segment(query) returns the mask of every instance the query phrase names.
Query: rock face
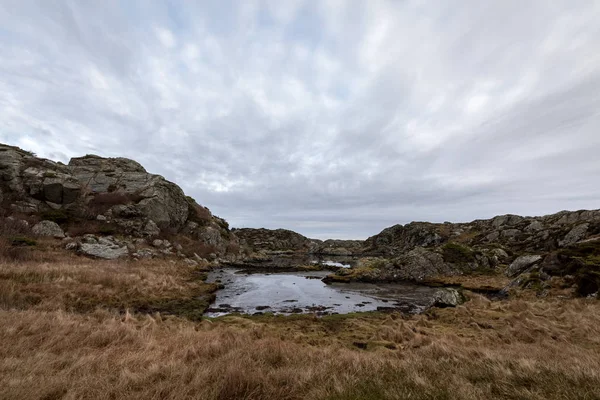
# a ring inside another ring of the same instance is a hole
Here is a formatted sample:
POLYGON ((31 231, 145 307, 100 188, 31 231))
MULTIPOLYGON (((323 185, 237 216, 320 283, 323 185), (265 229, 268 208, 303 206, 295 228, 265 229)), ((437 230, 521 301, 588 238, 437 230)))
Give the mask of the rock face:
POLYGON ((434 248, 449 242, 453 242, 472 247, 502 248, 515 253, 532 253, 548 251, 573 244, 592 236, 600 234, 600 209, 590 211, 564 211, 551 215, 539 217, 523 217, 515 215, 506 215, 498 216, 488 220, 476 220, 469 223, 450 223, 438 224, 422 222, 414 222, 404 225, 396 225, 385 229, 380 233, 365 240, 364 253, 372 255, 393 256, 405 253, 416 247, 434 248))
POLYGON ((233 231, 240 240, 242 244, 248 247, 253 251, 293 251, 308 252, 316 246, 316 242, 298 233, 284 229, 279 229, 273 230, 261 228, 257 229, 251 228, 232 229, 233 231))
POLYGON ((345 256, 351 256, 357 254, 361 254, 364 242, 360 240, 337 240, 331 239, 323 241, 315 239, 311 239, 291 230, 279 229, 274 230, 262 228, 241 228, 232 230, 240 239, 241 243, 245 246, 252 252, 300 252, 318 255, 345 256))
POLYGON ((64 238, 65 236, 64 232, 57 223, 50 221, 42 221, 33 226, 32 231, 35 235, 42 236, 47 236, 59 238, 64 238))
POLYGON ((364 243, 364 241, 360 240, 337 240, 329 239, 322 242, 318 241, 315 241, 315 246, 312 251, 312 253, 320 255, 346 256, 350 256, 354 255, 361 254, 364 243))
POLYGON ((506 272, 506 276, 512 277, 517 275, 521 273, 541 260, 543 258, 539 255, 523 255, 525 256, 520 256, 511 263, 506 272))
MULTIPOLYGON (((165 232, 172 234, 181 234, 204 245, 218 255, 239 255, 238 239, 231 233, 227 224, 223 219, 213 216, 207 208, 201 206, 185 195, 180 187, 159 175, 150 174, 137 162, 124 158, 107 158, 91 155, 71 159, 68 165, 39 158, 28 152, 15 147, 0 144, 0 208, 6 213, 21 213, 40 216, 60 224, 75 223, 80 226, 93 225, 88 220, 101 225, 100 231, 110 231, 135 237, 153 237, 165 232)), ((45 224, 35 228, 45 236, 53 228, 52 236, 60 236, 56 227, 45 224)))

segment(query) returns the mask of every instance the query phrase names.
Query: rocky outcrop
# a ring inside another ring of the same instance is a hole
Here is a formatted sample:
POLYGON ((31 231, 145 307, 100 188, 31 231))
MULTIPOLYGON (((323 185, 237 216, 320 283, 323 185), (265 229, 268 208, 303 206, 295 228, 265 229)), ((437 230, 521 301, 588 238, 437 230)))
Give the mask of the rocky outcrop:
MULTIPOLYGON (((159 175, 148 173, 138 162, 124 158, 107 158, 91 155, 71 159, 68 165, 39 158, 31 153, 15 147, 0 144, 0 207, 6 214, 15 213, 36 216, 64 226, 77 226, 79 232, 87 226, 93 227, 98 232, 115 233, 137 237, 154 237, 161 234, 182 235, 202 245, 206 251, 221 256, 227 255, 235 258, 240 254, 238 240, 224 220, 215 216, 207 209, 185 195, 180 187, 159 175)), ((58 234, 56 226, 49 227, 48 221, 37 227, 35 233, 40 235, 61 236, 49 233, 51 228, 58 234)))
POLYGON ((440 224, 421 222, 414 222, 404 225, 395 225, 365 240, 364 253, 372 255, 393 256, 405 253, 416 247, 435 248, 446 243, 457 243, 474 248, 500 248, 517 254, 545 252, 557 249, 600 234, 600 210, 564 211, 551 215, 539 217, 523 217, 515 215, 501 215, 488 220, 477 220, 467 223, 446 223, 440 224))
POLYGON ((300 252, 309 252, 318 246, 318 241, 312 240, 294 231, 283 229, 277 229, 273 230, 269 229, 261 228, 256 229, 252 228, 241 228, 232 230, 239 239, 242 245, 247 247, 253 252, 267 251, 270 252, 283 252, 287 251, 300 252))
POLYGON ((513 215, 503 215, 487 220, 478 220, 468 223, 447 223, 439 224, 420 222, 393 226, 366 240, 362 249, 363 256, 371 256, 362 261, 351 271, 344 270, 326 278, 325 282, 347 282, 351 281, 382 282, 406 281, 423 282, 442 276, 456 276, 474 274, 503 274, 514 279, 508 287, 545 287, 543 283, 552 276, 573 275, 579 292, 583 294, 597 293, 600 282, 600 210, 588 211, 565 212, 539 217, 524 217, 513 215))
POLYGON ((323 255, 344 256, 360 255, 365 241, 359 240, 339 240, 329 239, 322 242, 318 241, 314 241, 315 245, 312 250, 313 254, 323 255))
POLYGON ((316 239, 310 239, 296 232, 284 229, 246 228, 232 229, 240 239, 242 244, 252 253, 269 253, 292 252, 308 253, 317 255, 344 256, 349 256, 361 254, 364 242, 360 240, 338 240, 330 239, 323 241, 316 239))

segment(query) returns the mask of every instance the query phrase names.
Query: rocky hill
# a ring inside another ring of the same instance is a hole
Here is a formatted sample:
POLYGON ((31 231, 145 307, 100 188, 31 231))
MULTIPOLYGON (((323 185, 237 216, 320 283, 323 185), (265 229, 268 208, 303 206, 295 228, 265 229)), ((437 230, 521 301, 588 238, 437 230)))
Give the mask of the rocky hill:
POLYGON ((394 225, 369 238, 365 242, 364 253, 377 255, 394 256, 405 253, 417 247, 432 248, 448 242, 454 242, 470 246, 487 247, 501 247, 516 253, 548 251, 567 246, 586 238, 600 234, 600 210, 584 211, 564 211, 550 215, 538 217, 523 217, 516 215, 502 215, 486 220, 476 220, 469 223, 447 223, 439 224, 423 222, 414 222, 404 225, 394 225))
POLYGON ((515 215, 503 215, 487 220, 478 220, 468 223, 446 223, 440 224, 420 222, 392 226, 365 241, 362 253, 365 257, 353 271, 343 270, 328 278, 328 281, 411 281, 424 282, 436 277, 445 276, 500 273, 514 279, 511 286, 524 285, 535 286, 544 289, 553 276, 566 277, 574 283, 582 295, 597 293, 600 286, 600 210, 565 211, 541 217, 523 217, 515 215))
POLYGON ((107 158, 91 155, 71 159, 68 165, 37 157, 31 153, 12 146, 0 144, 0 209, 4 221, 17 219, 23 223, 35 224, 33 231, 38 235, 69 236, 75 239, 71 248, 94 250, 91 255, 153 254, 159 250, 164 253, 171 252, 195 258, 238 257, 240 253, 238 239, 230 230, 226 221, 211 214, 209 210, 185 195, 180 187, 159 175, 149 173, 137 162, 124 158, 107 158), (154 249, 144 245, 155 242, 154 249))
POLYGON ((273 253, 290 252, 305 253, 317 255, 350 256, 356 254, 362 254, 362 249, 365 242, 358 240, 341 240, 329 239, 324 241, 316 239, 310 239, 296 232, 284 229, 246 228, 233 229, 233 231, 238 237, 243 245, 252 252, 260 252, 273 253))
POLYGON ((240 228, 232 230, 239 239, 242 245, 248 248, 253 252, 258 252, 262 251, 271 252, 309 252, 317 246, 319 241, 312 240, 294 231, 283 229, 276 229, 274 230, 262 228, 240 228))

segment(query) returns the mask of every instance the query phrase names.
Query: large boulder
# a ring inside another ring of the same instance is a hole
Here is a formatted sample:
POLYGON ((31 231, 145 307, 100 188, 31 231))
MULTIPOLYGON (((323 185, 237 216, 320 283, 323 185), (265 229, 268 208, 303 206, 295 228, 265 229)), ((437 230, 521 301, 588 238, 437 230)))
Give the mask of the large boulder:
POLYGON ((129 253, 127 246, 120 246, 112 244, 104 243, 82 243, 79 249, 80 253, 90 257, 111 260, 123 257, 126 257, 129 253))
POLYGON ((558 242, 560 247, 565 247, 573 244, 585 238, 587 232, 590 225, 589 223, 584 223, 576 226, 568 232, 563 239, 558 242))
POLYGON ((32 231, 35 235, 42 236, 46 236, 58 238, 64 238, 65 234, 58 224, 54 222, 45 220, 38 223, 32 227, 32 231))
POLYGON ((443 308, 448 307, 455 307, 464 303, 466 299, 464 295, 458 290, 453 288, 443 288, 438 290, 433 294, 430 306, 433 307, 443 308))
POLYGON ((507 277, 513 277, 520 274, 532 266, 536 264, 542 260, 542 256, 538 255, 524 255, 520 256, 511 263, 506 272, 507 277))

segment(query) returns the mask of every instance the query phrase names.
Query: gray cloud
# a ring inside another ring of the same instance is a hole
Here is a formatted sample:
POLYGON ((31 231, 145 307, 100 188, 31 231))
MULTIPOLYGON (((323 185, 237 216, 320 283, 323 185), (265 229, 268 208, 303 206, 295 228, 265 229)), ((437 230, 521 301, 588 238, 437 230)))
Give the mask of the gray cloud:
POLYGON ((62 160, 88 153, 136 158, 150 171, 164 175, 234 226, 286 227, 313 237, 365 238, 392 224, 414 220, 463 221, 502 213, 541 214, 565 209, 598 208, 600 160, 600 6, 597 1, 466 1, 444 5, 418 1, 233 1, 183 2, 169 1, 75 2, 13 1, 0 1, 0 140, 35 151, 38 155, 62 160))

